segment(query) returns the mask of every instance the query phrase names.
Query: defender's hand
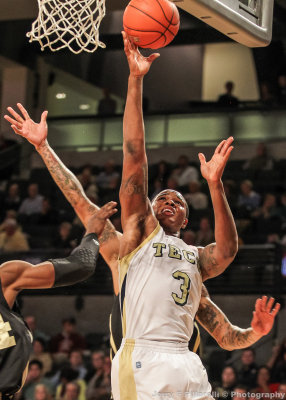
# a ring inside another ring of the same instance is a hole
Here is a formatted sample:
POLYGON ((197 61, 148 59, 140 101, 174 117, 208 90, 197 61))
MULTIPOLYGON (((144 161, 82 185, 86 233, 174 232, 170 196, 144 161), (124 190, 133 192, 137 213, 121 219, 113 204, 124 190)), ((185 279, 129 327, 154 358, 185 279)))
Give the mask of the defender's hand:
POLYGON ((198 155, 201 165, 201 173, 204 178, 209 182, 218 182, 221 178, 225 167, 231 152, 233 150, 233 146, 230 144, 234 141, 233 137, 229 137, 227 140, 223 140, 217 147, 210 161, 207 163, 204 154, 200 153, 198 155))
POLYGON ((35 123, 30 117, 26 109, 18 102, 17 105, 22 114, 22 116, 17 113, 12 107, 8 107, 7 109, 14 118, 8 115, 3 116, 10 124, 15 133, 25 138, 32 144, 37 148, 45 141, 47 137, 48 129, 46 121, 48 112, 44 111, 42 114, 40 123, 35 123))
POLYGON ((90 218, 87 225, 87 234, 90 233, 96 233, 99 238, 105 227, 106 222, 108 218, 109 218, 118 211, 116 208, 117 203, 113 201, 111 201, 107 203, 102 207, 92 216, 90 218))
POLYGON ((272 297, 268 300, 267 296, 263 296, 263 297, 256 300, 255 309, 253 313, 253 318, 251 322, 251 326, 255 333, 259 335, 264 335, 268 334, 271 330, 273 326, 275 317, 280 309, 280 304, 276 303, 275 307, 273 308, 274 301, 276 301, 272 297))
POLYGON ((148 57, 144 57, 140 52, 135 44, 130 41, 127 34, 123 31, 122 33, 124 45, 124 50, 127 57, 128 62, 130 71, 130 75, 137 77, 142 77, 147 74, 150 68, 153 61, 161 55, 158 53, 153 53, 148 57))

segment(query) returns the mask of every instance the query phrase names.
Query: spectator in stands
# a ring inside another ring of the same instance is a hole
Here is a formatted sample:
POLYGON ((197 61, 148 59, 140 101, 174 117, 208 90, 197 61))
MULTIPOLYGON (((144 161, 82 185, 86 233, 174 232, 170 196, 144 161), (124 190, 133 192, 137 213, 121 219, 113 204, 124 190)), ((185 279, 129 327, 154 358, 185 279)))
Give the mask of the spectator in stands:
POLYGON ((188 187, 189 191, 188 193, 184 194, 184 198, 185 198, 189 206, 193 208, 195 210, 199 210, 208 208, 208 198, 206 194, 201 192, 201 184, 198 182, 190 182, 188 187))
POLYGON ((17 183, 14 183, 9 186, 8 191, 4 199, 3 204, 3 208, 6 210, 13 210, 18 211, 19 207, 20 207, 21 201, 19 186, 17 183))
POLYGON ((268 154, 267 148, 265 144, 263 143, 259 143, 256 149, 256 156, 255 156, 245 163, 243 166, 244 169, 248 169, 254 171, 269 170, 273 170, 274 166, 274 164, 273 160, 268 154))
POLYGON ((59 227, 58 232, 53 241, 53 247, 57 248, 66 249, 72 249, 76 247, 77 243, 77 238, 72 231, 72 224, 68 222, 62 222, 59 227))
POLYGON ((240 193, 238 197, 238 201, 237 205, 240 212, 240 215, 242 215, 247 218, 251 215, 249 214, 258 207, 260 203, 260 195, 256 192, 253 189, 253 185, 251 181, 249 180, 244 180, 240 185, 240 193))
POLYGON ((74 398, 77 400, 87 400, 85 395, 86 391, 86 385, 83 380, 78 378, 78 373, 70 368, 68 367, 62 370, 60 374, 60 384, 56 388, 56 397, 55 395, 56 400, 65 400, 67 395, 69 399, 74 398), (75 384, 74 387, 69 386, 70 383, 76 384, 76 389, 75 391, 75 384))
POLYGON ((262 398, 263 397, 267 397, 269 398, 269 394, 268 397, 267 394, 276 392, 279 386, 279 383, 270 383, 270 370, 268 366, 261 366, 258 370, 257 374, 257 378, 256 383, 257 381, 257 386, 250 391, 253 393, 260 393, 262 398))
POLYGON ((276 202, 276 198, 274 194, 268 193, 264 196, 264 200, 261 206, 252 212, 252 217, 257 218, 261 218, 265 220, 270 218, 273 217, 278 216, 278 210, 276 202))
POLYGON ((43 365, 40 361, 36 360, 34 360, 30 362, 26 381, 24 386, 22 390, 23 397, 27 400, 35 400, 35 389, 38 384, 42 384, 46 386, 52 394, 52 388, 50 384, 48 379, 43 377, 43 365))
POLYGON ((219 106, 226 107, 236 107, 239 105, 239 101, 237 97, 233 96, 234 83, 231 81, 227 81, 225 84, 226 93, 220 95, 217 102, 219 106))
POLYGON ((99 101, 98 108, 98 115, 103 116, 114 115, 116 111, 116 101, 110 97, 110 90, 107 88, 103 88, 102 92, 104 97, 99 101))
POLYGON ((236 373, 235 369, 231 366, 225 366, 223 370, 221 376, 221 384, 214 388, 214 389, 216 396, 216 398, 223 399, 231 400, 232 399, 231 392, 233 392, 236 385, 237 379, 236 373))
POLYGON ((6 253, 10 252, 27 251, 29 250, 29 245, 26 238, 25 234, 21 230, 16 220, 11 218, 5 220, 1 226, 2 231, 0 234, 0 251, 6 253))
POLYGON ((285 74, 278 76, 278 101, 279 105, 286 105, 286 76, 285 74))
POLYGON ((84 364, 83 359, 82 352, 79 350, 74 350, 70 352, 69 359, 70 367, 74 370, 78 372, 78 379, 85 379, 85 377, 87 373, 87 369, 84 364))
POLYGON ((284 220, 282 221, 286 221, 286 192, 284 192, 280 197, 280 205, 277 211, 278 211, 278 215, 284 220))
POLYGON ((111 390, 111 362, 109 357, 105 357, 103 363, 103 367, 100 369, 98 368, 96 373, 91 379, 88 384, 87 388, 86 395, 87 400, 98 400, 102 398, 102 396, 110 396, 111 390))
POLYGON ((286 380, 282 381, 284 382, 281 382, 277 390, 277 395, 276 400, 286 399, 286 380))
POLYGON ((236 185, 234 181, 230 179, 228 179, 223 182, 225 194, 227 198, 229 205, 231 209, 235 216, 237 204, 236 185))
POLYGON ((76 382, 70 382, 66 384, 65 391, 63 398, 65 400, 80 400, 80 387, 78 383, 76 382))
POLYGON ((276 382, 280 382, 285 381, 286 383, 286 349, 284 349, 284 351, 282 355, 282 360, 277 363, 277 364, 273 369, 273 378, 276 382))
POLYGON ((52 400, 52 397, 48 387, 43 384, 38 384, 35 386, 34 395, 34 399, 37 400, 52 400))
POLYGON ((200 221, 199 227, 199 231, 197 232, 196 239, 196 246, 200 246, 204 247, 213 242, 214 242, 214 234, 212 229, 211 226, 209 218, 205 217, 203 217, 200 221))
POLYGON ((155 180, 159 180, 162 184, 163 187, 166 187, 167 181, 169 177, 170 173, 170 169, 169 165, 166 161, 162 160, 156 165, 156 170, 154 171, 154 175, 153 179, 155 180))
POLYGON ((104 364, 104 352, 102 351, 95 351, 92 353, 91 362, 91 368, 86 377, 86 381, 89 382, 89 380, 97 374, 101 374, 103 372, 104 364))
POLYGON ((273 346, 272 350, 272 354, 270 358, 267 363, 267 365, 271 370, 275 369, 278 364, 282 361, 284 360, 284 354, 286 351, 286 336, 279 345, 277 345, 273 346))
POLYGON ((50 353, 49 353, 45 351, 45 347, 46 343, 41 339, 37 338, 39 339, 34 339, 33 346, 33 352, 30 357, 30 360, 37 360, 41 362, 43 366, 43 375, 45 375, 51 371, 53 362, 50 353))
POLYGON ((262 106, 263 105, 267 107, 272 107, 276 105, 277 101, 276 96, 275 98, 273 87, 270 82, 265 81, 260 83, 260 93, 262 106))
POLYGON ((239 400, 246 399, 248 397, 247 394, 247 388, 245 386, 238 384, 233 388, 232 400, 239 400))
POLYGON ((175 178, 171 177, 169 177, 167 181, 167 189, 176 190, 178 189, 178 184, 175 178))
POLYGON ((42 209, 43 196, 39 194, 38 185, 34 183, 28 186, 28 197, 23 200, 19 209, 19 214, 21 214, 25 216, 31 216, 29 215, 40 213, 42 209))
POLYGON ((195 245, 196 234, 191 230, 185 230, 183 231, 182 232, 182 240, 188 245, 196 246, 195 245))
POLYGON ((51 349, 52 353, 59 353, 68 354, 74 350, 84 350, 86 345, 85 343, 85 339, 77 332, 76 327, 76 322, 75 318, 71 317, 63 320, 62 323, 62 332, 53 337, 51 341, 51 349))
POLYGON ((103 171, 97 176, 96 181, 96 182, 100 189, 107 190, 116 190, 118 187, 120 179, 120 175, 115 169, 115 164, 113 160, 109 160, 109 161, 105 163, 104 167, 104 171, 103 171))
POLYGON ((85 165, 80 174, 77 176, 79 180, 82 185, 85 192, 88 198, 92 201, 96 203, 98 202, 98 189, 96 183, 96 179, 94 175, 93 174, 92 166, 90 165, 85 165))
POLYGON ((45 342, 45 345, 50 339, 50 337, 48 335, 37 328, 37 321, 34 315, 28 315, 25 317, 25 321, 29 328, 33 336, 34 341, 35 340, 40 339, 40 340, 45 342))
POLYGON ((245 386, 246 386, 247 390, 251 389, 251 388, 255 387, 258 368, 255 362, 255 353, 254 349, 250 348, 247 348, 242 351, 241 358, 241 367, 238 369, 237 374, 237 381, 241 384, 245 386))
POLYGON ((39 225, 56 225, 58 222, 58 213, 51 205, 50 199, 46 198, 44 198, 42 203, 42 207, 41 211, 37 216, 35 220, 39 225))
POLYGON ((177 163, 177 167, 176 167, 171 176, 171 177, 177 181, 177 183, 180 187, 188 185, 191 182, 197 182, 199 177, 197 168, 194 167, 189 165, 189 160, 187 156, 183 155, 181 155, 178 159, 177 163))

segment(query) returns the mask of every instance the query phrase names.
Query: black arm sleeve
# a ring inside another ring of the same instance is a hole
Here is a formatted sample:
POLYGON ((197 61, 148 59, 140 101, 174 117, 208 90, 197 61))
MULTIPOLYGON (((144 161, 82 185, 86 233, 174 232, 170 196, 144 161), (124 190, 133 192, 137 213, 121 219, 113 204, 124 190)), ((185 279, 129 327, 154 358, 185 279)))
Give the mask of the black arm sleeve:
POLYGON ((85 280, 91 276, 94 273, 99 252, 99 245, 97 235, 92 233, 84 237, 78 247, 74 249, 70 256, 66 258, 58 259, 50 259, 49 261, 53 264, 55 271, 55 281, 53 287, 68 286, 85 280))

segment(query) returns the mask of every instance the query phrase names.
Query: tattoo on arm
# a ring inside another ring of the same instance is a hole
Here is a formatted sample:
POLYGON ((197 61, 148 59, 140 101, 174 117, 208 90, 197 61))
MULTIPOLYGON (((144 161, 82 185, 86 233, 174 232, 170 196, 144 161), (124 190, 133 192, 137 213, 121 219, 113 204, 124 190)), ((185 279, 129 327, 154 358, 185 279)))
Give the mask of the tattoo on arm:
MULTIPOLYGON (((67 199, 73 207, 76 207, 79 201, 80 200, 85 197, 82 187, 80 183, 77 179, 61 162, 47 147, 40 153, 45 163, 53 178, 57 184, 64 194, 67 199)), ((91 207, 94 212, 94 207, 90 206, 91 207)))
POLYGON ((116 238, 117 235, 115 230, 114 228, 109 221, 107 221, 104 229, 100 237, 99 236, 99 240, 100 246, 111 239, 116 238))
POLYGON ((141 173, 137 173, 130 176, 127 180, 123 182, 122 186, 123 192, 130 196, 135 195, 141 195, 143 199, 147 198, 148 187, 147 174, 147 165, 143 165, 142 168, 142 175, 141 173))
POLYGON ((217 314, 215 309, 205 304, 201 303, 197 312, 197 316, 199 320, 202 324, 206 326, 211 333, 218 327, 219 322, 217 319, 217 314))

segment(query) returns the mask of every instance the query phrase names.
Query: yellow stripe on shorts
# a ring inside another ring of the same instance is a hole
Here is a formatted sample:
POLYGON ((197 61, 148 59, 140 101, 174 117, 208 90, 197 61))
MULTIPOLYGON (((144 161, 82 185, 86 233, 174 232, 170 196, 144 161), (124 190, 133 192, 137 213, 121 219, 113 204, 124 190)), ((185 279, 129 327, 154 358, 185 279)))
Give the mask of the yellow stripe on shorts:
POLYGON ((119 362, 119 380, 120 396, 120 400, 137 400, 137 394, 135 381, 133 369, 132 364, 132 354, 134 349, 135 343, 135 339, 128 339, 128 342, 124 344, 124 346, 120 355, 119 362))

